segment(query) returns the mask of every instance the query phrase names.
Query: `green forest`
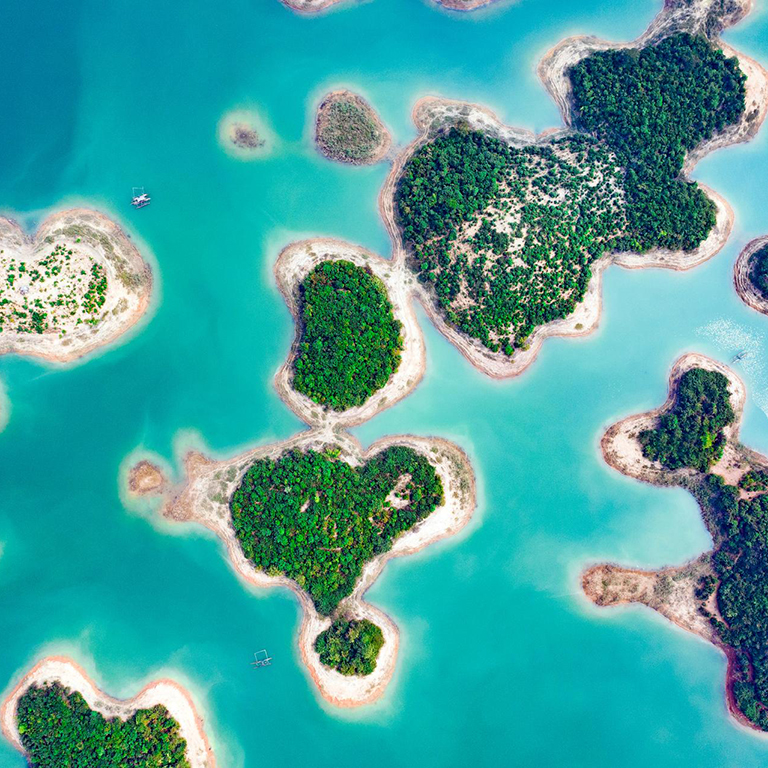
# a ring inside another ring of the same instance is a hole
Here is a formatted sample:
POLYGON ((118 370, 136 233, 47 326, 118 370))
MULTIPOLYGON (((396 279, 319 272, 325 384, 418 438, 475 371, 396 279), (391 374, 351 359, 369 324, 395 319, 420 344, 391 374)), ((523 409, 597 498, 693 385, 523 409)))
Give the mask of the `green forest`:
POLYGON ((338 458, 338 448, 322 452, 291 450, 276 459, 259 459, 249 468, 232 497, 230 507, 234 529, 245 556, 259 569, 271 575, 284 575, 293 580, 310 595, 319 613, 330 616, 342 599, 351 593, 365 563, 390 549, 396 537, 433 512, 443 501, 442 483, 433 466, 422 454, 407 446, 392 446, 378 453, 361 466, 355 467, 338 458))
POLYGON ((375 670, 379 652, 384 642, 384 637, 380 627, 367 619, 359 620, 349 620, 341 618, 334 621, 329 628, 318 635, 315 641, 315 649, 324 665, 332 668, 345 675, 367 676, 375 670))
POLYGON ((722 455, 726 440, 722 430, 733 421, 735 417, 730 401, 727 377, 720 372, 694 368, 683 373, 678 383, 675 400, 670 410, 660 416, 658 428, 641 432, 639 438, 645 456, 672 470, 687 467, 706 472, 722 455))
POLYGON ((704 37, 681 33, 639 50, 612 50, 593 53, 571 69, 570 78, 573 90, 573 106, 579 127, 604 141, 626 169, 624 186, 627 205, 628 230, 620 245, 624 249, 640 252, 658 247, 674 250, 693 250, 707 237, 715 221, 714 205, 695 182, 684 181, 680 176, 687 152, 741 118, 745 108, 745 78, 735 57, 727 58, 704 37))
POLYGON ((139 710, 126 721, 116 717, 106 719, 99 713, 90 709, 82 695, 55 682, 39 686, 31 686, 19 699, 17 711, 17 727, 30 765, 34 768, 190 768, 186 755, 186 741, 181 737, 178 724, 163 706, 139 710))
POLYGON ((293 387, 317 403, 338 411, 363 404, 375 392, 384 386, 399 366, 403 344, 400 322, 394 318, 392 306, 383 283, 367 268, 359 267, 347 260, 323 261, 309 273, 301 284, 299 314, 300 337, 293 365, 293 387))
POLYGON ((749 276, 750 280, 758 292, 764 299, 768 300, 768 245, 761 248, 750 257, 750 265, 749 276))
POLYGON ((744 111, 745 79, 735 59, 727 58, 703 38, 680 33, 642 50, 614 50, 591 54, 569 71, 579 134, 520 149, 461 124, 437 135, 414 152, 403 168, 395 192, 396 215, 414 272, 431 289, 447 321, 491 350, 511 356, 525 346, 536 327, 571 314, 586 292, 593 262, 606 253, 627 250, 642 252, 657 247, 691 251, 707 237, 715 221, 714 205, 696 184, 680 177, 686 152, 738 120, 744 111))
MULTIPOLYGON (((768 496, 763 493, 768 487, 768 472, 762 467, 753 466, 740 478, 739 487, 757 494, 749 498, 740 498, 739 490, 708 470, 723 448, 722 427, 734 421, 734 413, 728 397, 726 377, 721 374, 692 368, 681 380, 673 410, 677 415, 679 428, 664 430, 664 456, 668 467, 688 466, 698 470, 697 476, 680 478, 678 482, 692 492, 701 506, 703 517, 714 542, 712 561, 714 577, 704 577, 696 592, 700 610, 709 620, 718 638, 729 650, 732 658, 731 677, 733 701, 740 712, 751 722, 768 731, 768 496), (714 593, 720 619, 707 608, 706 601, 714 593)), ((744 462, 750 462, 749 454, 744 454, 744 462)))

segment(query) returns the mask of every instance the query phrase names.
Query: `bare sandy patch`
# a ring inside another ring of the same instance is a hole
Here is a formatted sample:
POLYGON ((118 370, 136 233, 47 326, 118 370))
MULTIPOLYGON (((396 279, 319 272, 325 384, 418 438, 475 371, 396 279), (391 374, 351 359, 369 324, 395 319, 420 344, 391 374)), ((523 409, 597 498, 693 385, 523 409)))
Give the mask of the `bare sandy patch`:
POLYGON ((147 460, 141 460, 130 469, 128 476, 128 489, 129 493, 135 496, 148 496, 161 494, 164 490, 167 484, 167 480, 161 469, 147 460))

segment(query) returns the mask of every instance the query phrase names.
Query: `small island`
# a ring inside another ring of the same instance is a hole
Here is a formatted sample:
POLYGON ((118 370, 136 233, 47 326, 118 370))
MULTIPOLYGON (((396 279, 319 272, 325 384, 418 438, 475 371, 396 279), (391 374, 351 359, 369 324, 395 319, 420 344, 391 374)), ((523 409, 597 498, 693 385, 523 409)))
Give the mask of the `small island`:
MULTIPOLYGON (((344 0, 280 0, 284 5, 298 12, 302 13, 311 14, 318 13, 338 4, 344 2, 344 0)), ((493 3, 496 0, 435 0, 436 3, 447 9, 454 11, 471 11, 493 3)))
POLYGON ((275 384, 280 395, 293 411, 308 424, 348 426, 359 424, 405 397, 422 379, 425 366, 425 352, 423 338, 408 296, 414 279, 388 261, 362 249, 332 239, 313 239, 292 244, 281 252, 274 269, 276 281, 296 322, 296 336, 287 360, 276 375, 275 384))
POLYGON ((583 590, 595 604, 605 606, 638 601, 653 608, 678 625, 716 644, 728 657, 726 692, 729 710, 741 723, 768 732, 768 504, 768 458, 742 446, 737 440, 746 394, 742 383, 729 368, 701 355, 689 354, 679 359, 672 368, 668 399, 664 405, 653 411, 627 418, 607 430, 600 445, 606 462, 625 475, 657 485, 685 487, 695 496, 714 544, 713 550, 685 565, 653 571, 624 568, 608 563, 587 568, 582 579, 583 590))
POLYGON ((768 236, 763 236, 750 242, 739 255, 734 267, 734 285, 741 300, 754 310, 768 315, 768 236))
POLYGON ((148 309, 152 287, 151 269, 123 230, 114 222, 99 212, 83 209, 74 209, 51 214, 40 226, 34 236, 28 236, 13 220, 0 218, 0 354, 28 355, 55 362, 70 362, 118 338, 135 324, 148 309))
POLYGON ((218 131, 219 142, 226 151, 232 156, 242 160, 255 160, 269 153, 270 144, 268 140, 269 132, 258 113, 251 109, 240 108, 232 110, 224 115, 219 122, 218 131))
POLYGON ((150 461, 146 459, 142 459, 130 468, 128 475, 128 489, 129 493, 136 497, 151 496, 162 494, 166 488, 167 480, 162 470, 150 461))
POLYGON ((386 614, 364 601, 364 595, 390 558, 410 554, 465 527, 475 508, 475 481, 468 458, 457 446, 441 439, 405 436, 382 439, 365 451, 350 435, 327 426, 270 446, 260 447, 227 460, 213 461, 194 451, 184 458, 186 479, 180 486, 165 491, 162 512, 168 520, 201 523, 223 540, 233 567, 243 580, 258 587, 287 586, 297 595, 304 615, 298 639, 302 659, 324 699, 338 706, 349 707, 369 703, 381 696, 392 676, 398 649, 398 629, 386 614))
POLYGON ((162 765, 168 768, 215 768, 216 762, 203 728, 203 724, 188 693, 174 681, 164 680, 151 683, 132 699, 125 701, 116 700, 102 693, 79 666, 66 657, 48 657, 39 662, 21 681, 4 701, 0 715, 4 735, 36 768, 59 768, 64 765, 78 768, 103 764, 151 768, 162 765))
POLYGON ((391 145, 391 136, 375 111, 367 101, 360 96, 348 90, 330 92, 322 100, 317 110, 315 121, 315 141, 320 152, 329 159, 339 162, 356 165, 366 165, 380 162, 387 154, 391 145))

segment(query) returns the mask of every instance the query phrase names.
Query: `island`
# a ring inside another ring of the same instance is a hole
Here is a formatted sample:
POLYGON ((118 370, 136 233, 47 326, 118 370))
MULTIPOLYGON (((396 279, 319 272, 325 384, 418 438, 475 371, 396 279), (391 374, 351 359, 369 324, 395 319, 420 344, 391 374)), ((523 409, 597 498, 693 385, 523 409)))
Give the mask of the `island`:
POLYGON ((367 165, 379 162, 386 157, 391 145, 391 136, 375 111, 367 101, 360 96, 348 90, 332 91, 324 96, 317 110, 315 121, 315 141, 318 149, 325 157, 338 162, 356 165, 367 165))
POLYGON ((72 209, 51 214, 41 224, 34 236, 28 236, 15 221, 0 217, 0 354, 26 355, 60 363, 73 361, 114 340, 130 329, 145 313, 149 305, 153 281, 150 268, 122 228, 103 214, 88 209, 72 209))
POLYGON ((132 699, 121 702, 102 693, 77 664, 68 658, 54 656, 43 659, 28 672, 3 702, 0 719, 4 735, 36 768, 59 768, 64 765, 76 768, 104 764, 150 768, 161 765, 170 768, 215 768, 216 760, 191 697, 180 685, 168 679, 151 683, 132 699))
POLYGON ((425 348, 422 334, 408 296, 415 280, 403 269, 372 253, 337 240, 316 238, 291 244, 280 253, 274 268, 276 282, 295 320, 296 334, 288 359, 276 374, 275 385, 282 398, 297 415, 309 424, 347 426, 359 424, 405 397, 421 380, 425 367, 425 348))
POLYGON ((431 543, 458 532, 467 524, 475 508, 475 480, 468 457, 455 445, 442 439, 405 436, 384 438, 365 450, 347 433, 325 425, 276 444, 259 447, 228 459, 215 461, 194 450, 184 456, 185 480, 161 494, 161 513, 170 521, 199 523, 215 533, 225 545, 232 566, 242 579, 258 588, 284 586, 295 592, 304 613, 298 639, 301 657, 321 695, 335 706, 350 707, 372 702, 381 696, 393 674, 399 644, 397 627, 385 613, 364 601, 364 594, 391 558, 417 552, 431 543))
POLYGON ((672 366, 668 399, 659 409, 627 418, 609 428, 600 442, 606 463, 629 477, 662 486, 680 486, 690 491, 700 505, 702 516, 713 541, 713 550, 685 565, 653 571, 623 568, 613 564, 598 564, 585 570, 581 583, 588 598, 601 607, 638 601, 656 610, 681 627, 711 641, 725 653, 728 661, 726 693, 729 710, 742 724, 768 732, 768 500, 768 458, 739 444, 738 437, 746 395, 744 385, 729 368, 700 354, 686 354, 672 366))
POLYGON ((734 285, 739 296, 748 306, 764 314, 768 314, 768 236, 762 236, 751 241, 740 253, 734 267, 734 285))
POLYGON ((268 140, 269 132, 261 117, 255 110, 247 108, 238 108, 228 112, 221 118, 218 128, 218 135, 219 141, 223 148, 232 156, 242 160, 251 160, 258 159, 266 155, 271 147, 268 140))
POLYGON ((556 46, 540 61, 538 75, 561 111, 564 126, 539 134, 505 126, 489 111, 476 105, 428 97, 415 104, 413 117, 420 135, 396 160, 380 194, 380 211, 393 243, 392 272, 403 274, 412 298, 421 302, 436 327, 483 373, 500 378, 518 375, 532 363, 547 337, 588 335, 599 323, 602 273, 612 263, 627 268, 691 269, 717 254, 732 231, 733 213, 724 198, 688 177, 698 161, 713 150, 753 138, 768 110, 768 75, 760 65, 721 42, 720 33, 749 13, 750 0, 668 0, 647 31, 632 43, 611 43, 591 37, 570 38, 556 46))

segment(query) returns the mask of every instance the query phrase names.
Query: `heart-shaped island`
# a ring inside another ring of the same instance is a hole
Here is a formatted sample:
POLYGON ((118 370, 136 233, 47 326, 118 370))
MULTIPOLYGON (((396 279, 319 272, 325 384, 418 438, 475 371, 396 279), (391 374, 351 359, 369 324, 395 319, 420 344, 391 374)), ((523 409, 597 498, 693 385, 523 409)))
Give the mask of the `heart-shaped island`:
POLYGON ((40 226, 34 235, 28 236, 16 222, 0 217, 0 354, 13 353, 33 356, 56 362, 72 361, 113 340, 127 331, 145 312, 149 304, 153 274, 136 247, 117 224, 104 215, 92 210, 75 209, 51 214, 40 226))

